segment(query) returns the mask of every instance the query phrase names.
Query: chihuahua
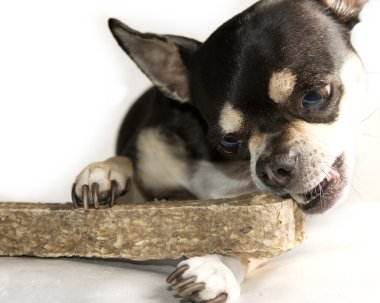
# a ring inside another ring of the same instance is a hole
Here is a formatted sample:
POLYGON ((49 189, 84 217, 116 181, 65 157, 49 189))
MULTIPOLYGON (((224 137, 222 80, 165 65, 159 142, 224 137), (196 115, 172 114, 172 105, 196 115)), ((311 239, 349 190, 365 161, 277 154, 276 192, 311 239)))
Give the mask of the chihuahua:
MULTIPOLYGON (((135 102, 123 121, 117 141, 117 156, 102 162, 93 163, 84 168, 77 177, 72 189, 72 197, 75 207, 98 208, 105 204, 111 206, 117 198, 128 192, 134 201, 148 201, 154 199, 211 199, 232 197, 257 191, 269 192, 279 196, 293 198, 306 213, 322 213, 344 198, 347 192, 353 163, 353 141, 355 112, 362 98, 364 86, 364 72, 361 62, 350 41, 351 32, 366 1, 359 0, 262 0, 223 24, 203 43, 181 36, 141 33, 114 19, 109 19, 109 27, 118 44, 155 85, 147 91, 135 102)), ((188 259, 180 263, 167 280, 173 290, 187 302, 223 303, 235 301, 239 296, 241 283, 249 270, 259 263, 247 258, 208 255, 188 259)))

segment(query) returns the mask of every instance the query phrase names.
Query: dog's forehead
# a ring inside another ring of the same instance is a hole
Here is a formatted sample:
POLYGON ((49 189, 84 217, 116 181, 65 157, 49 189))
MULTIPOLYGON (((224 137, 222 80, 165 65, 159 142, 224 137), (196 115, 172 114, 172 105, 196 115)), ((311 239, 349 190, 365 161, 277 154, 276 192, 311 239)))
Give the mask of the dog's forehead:
POLYGON ((284 86, 280 79, 287 78, 285 88, 280 94, 287 94, 291 89, 293 82, 303 82, 312 80, 339 68, 335 67, 341 63, 340 57, 344 56, 348 46, 343 30, 334 20, 323 13, 319 7, 312 1, 260 1, 247 10, 224 24, 203 44, 197 56, 199 68, 208 75, 204 80, 213 79, 213 83, 206 83, 208 88, 213 89, 217 95, 223 92, 215 85, 222 83, 226 91, 241 90, 245 87, 251 86, 252 90, 256 89, 258 95, 263 94, 268 97, 270 80, 274 78, 272 85, 273 89, 279 86, 284 86))
POLYGON ((306 89, 323 81, 327 75, 337 73, 349 49, 349 42, 344 29, 331 18, 323 13, 320 6, 316 5, 314 1, 261 1, 223 25, 204 43, 199 52, 197 58, 198 67, 202 72, 202 85, 212 102, 220 102, 218 108, 222 109, 227 99, 235 109, 239 108, 244 112, 257 111, 259 107, 266 106, 270 101, 279 102, 291 94, 295 88, 306 89))
POLYGON ((336 22, 324 14, 318 6, 312 1, 276 1, 274 5, 268 5, 268 1, 258 2, 257 8, 246 12, 241 16, 241 29, 236 31, 234 37, 234 42, 240 46, 239 59, 244 62, 240 70, 244 77, 250 74, 257 81, 265 81, 269 92, 270 80, 275 80, 272 85, 284 87, 284 94, 292 89, 296 82, 307 82, 313 77, 321 77, 327 73, 333 73, 341 62, 347 50, 347 44, 344 40, 343 30, 336 22))

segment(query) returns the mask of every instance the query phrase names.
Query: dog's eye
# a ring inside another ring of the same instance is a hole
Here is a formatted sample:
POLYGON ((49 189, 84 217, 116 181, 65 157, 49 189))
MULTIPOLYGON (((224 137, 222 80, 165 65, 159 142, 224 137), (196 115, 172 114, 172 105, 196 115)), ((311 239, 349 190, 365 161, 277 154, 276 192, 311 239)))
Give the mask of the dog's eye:
POLYGON ((304 96, 302 102, 302 106, 307 110, 318 110, 322 108, 326 103, 328 101, 331 94, 331 87, 330 85, 326 85, 326 86, 319 89, 315 91, 310 92, 304 96))
POLYGON ((234 153, 238 152, 240 145, 240 141, 236 138, 231 135, 225 135, 220 142, 220 144, 224 152, 229 153, 234 153))

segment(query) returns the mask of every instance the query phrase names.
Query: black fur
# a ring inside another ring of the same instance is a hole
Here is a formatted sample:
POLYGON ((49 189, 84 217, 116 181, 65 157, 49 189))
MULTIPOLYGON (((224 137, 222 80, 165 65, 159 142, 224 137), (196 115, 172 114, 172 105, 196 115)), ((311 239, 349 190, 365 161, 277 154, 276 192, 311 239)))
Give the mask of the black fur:
MULTIPOLYGON (((335 19, 330 13, 315 1, 269 1, 262 1, 230 20, 217 29, 197 51, 181 49, 181 54, 190 73, 191 104, 181 104, 166 97, 155 88, 150 89, 138 100, 127 115, 119 134, 117 154, 135 158, 134 151, 136 137, 142 128, 154 126, 177 135, 185 142, 191 157, 215 159, 215 149, 223 134, 216 127, 220 106, 227 100, 244 113, 249 121, 255 121, 254 125, 247 125, 243 134, 238 135, 243 138, 248 138, 251 132, 279 132, 289 121, 300 119, 310 122, 327 123, 332 122, 338 113, 337 109, 342 89, 336 74, 342 62, 342 58, 351 48, 349 40, 349 28, 335 19), (268 84, 271 73, 287 66, 302 80, 298 85, 290 103, 280 106, 268 98, 268 84), (305 92, 310 91, 330 82, 334 83, 334 92, 327 108, 322 112, 305 112, 300 105, 300 101, 305 92), (208 134, 214 146, 209 146, 207 138, 208 134), (267 124, 268 118, 273 122, 267 124)), ((248 159, 248 152, 244 150, 240 158, 248 159)))
POLYGON ((203 43, 182 37, 139 33, 113 19, 109 23, 112 32, 120 45, 133 59, 154 83, 160 83, 157 88, 152 88, 137 100, 127 115, 120 130, 117 146, 117 154, 130 157, 136 165, 137 158, 136 141, 143 128, 158 128, 166 135, 168 143, 184 145, 189 159, 203 159, 211 161, 232 160, 250 160, 247 142, 254 133, 265 134, 276 134, 276 145, 279 150, 286 141, 285 132, 289 123, 299 120, 311 123, 333 123, 338 116, 340 98, 344 92, 338 73, 348 53, 353 51, 350 41, 350 31, 357 22, 360 9, 364 1, 296 0, 264 0, 257 3, 221 26, 203 43), (220 129, 218 121, 222 107, 227 101, 244 114, 245 127, 233 135, 243 142, 238 153, 232 159, 222 151, 219 144, 225 133, 220 129), (297 76, 297 83, 289 99, 279 104, 270 99, 268 89, 270 77, 275 72, 286 68, 297 76), (301 101, 308 92, 316 90, 330 83, 333 91, 327 103, 321 110, 315 111, 305 110, 301 101), (168 48, 168 54, 176 53, 181 62, 174 66, 168 61, 162 62, 162 52, 168 48), (149 57, 149 62, 141 64, 139 57, 143 53, 142 58, 149 57), (149 68, 156 64, 163 66, 150 73, 149 68), (351 2, 359 3, 354 7, 348 6, 351 2), (123 38, 120 28, 125 31, 126 39, 123 38), (145 44, 140 46, 142 38, 145 44))

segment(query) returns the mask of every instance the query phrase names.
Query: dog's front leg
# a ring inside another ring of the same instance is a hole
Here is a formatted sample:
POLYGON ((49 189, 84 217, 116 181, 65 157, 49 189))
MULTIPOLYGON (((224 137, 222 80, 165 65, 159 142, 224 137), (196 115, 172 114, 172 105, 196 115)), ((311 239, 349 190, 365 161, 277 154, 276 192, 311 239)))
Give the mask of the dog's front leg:
POLYGON ((233 302, 240 296, 240 286, 247 274, 265 261, 239 257, 229 257, 217 255, 207 255, 200 257, 194 257, 179 263, 176 269, 167 279, 167 281, 180 297, 184 298, 184 302, 220 303, 226 302, 227 303, 233 302))
POLYGON ((176 270, 168 277, 167 281, 173 290, 177 291, 179 296, 190 302, 210 302, 214 303, 227 302, 232 302, 238 298, 240 294, 240 283, 244 280, 245 270, 243 265, 239 258, 226 257, 218 255, 207 255, 200 257, 194 257, 179 263, 176 270))
MULTIPOLYGON (((179 263, 176 270, 168 277, 167 281, 170 285, 172 289, 176 291, 178 295, 184 299, 183 302, 193 302, 214 303, 233 302, 240 296, 240 285, 244 278, 247 272, 256 262, 247 258, 233 257, 229 257, 218 255, 205 255, 207 256, 194 257, 179 263)), ((218 163, 203 161, 198 161, 193 166, 194 169, 190 179, 188 190, 200 199, 214 199, 232 197, 256 191, 249 173, 249 162, 242 161, 218 163)))
POLYGON ((80 172, 76 178, 72 188, 72 199, 75 207, 81 207, 88 208, 92 207, 97 208, 102 204, 107 203, 111 208, 116 199, 130 191, 136 191, 132 185, 133 169, 132 162, 126 157, 117 156, 106 160, 107 161, 91 163, 80 172))

